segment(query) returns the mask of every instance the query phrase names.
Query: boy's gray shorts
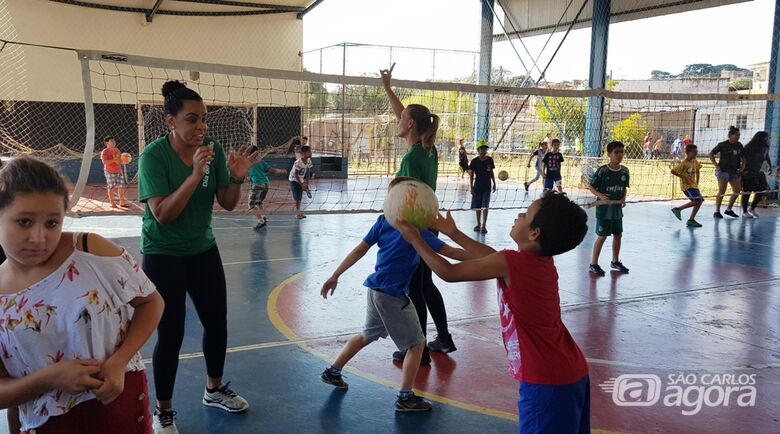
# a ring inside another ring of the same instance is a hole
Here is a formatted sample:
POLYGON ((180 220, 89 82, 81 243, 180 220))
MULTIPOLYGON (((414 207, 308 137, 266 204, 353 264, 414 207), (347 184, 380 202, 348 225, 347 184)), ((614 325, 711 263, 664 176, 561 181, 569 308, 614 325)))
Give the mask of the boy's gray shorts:
POLYGON ((414 305, 408 297, 401 298, 388 295, 376 290, 367 290, 367 305, 366 320, 362 336, 370 343, 381 338, 385 338, 389 335, 399 350, 406 350, 425 341, 414 305))

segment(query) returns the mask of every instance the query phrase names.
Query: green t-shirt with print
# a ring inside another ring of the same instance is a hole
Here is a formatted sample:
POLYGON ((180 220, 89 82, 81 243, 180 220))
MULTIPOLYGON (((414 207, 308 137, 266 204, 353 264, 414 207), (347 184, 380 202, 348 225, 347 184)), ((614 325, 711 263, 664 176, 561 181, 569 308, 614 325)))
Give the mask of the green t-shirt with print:
POLYGON ((229 184, 229 175, 224 147, 216 141, 207 137, 204 141, 205 146, 213 145, 214 158, 206 168, 206 173, 179 216, 172 223, 160 224, 153 215, 147 200, 154 197, 170 195, 178 189, 192 173, 193 167, 185 164, 172 147, 166 134, 146 146, 139 159, 138 177, 139 181, 139 201, 146 203, 143 219, 141 242, 141 252, 145 254, 160 254, 176 256, 190 256, 200 254, 213 247, 216 243, 211 227, 213 206, 217 190, 227 188, 229 184))
POLYGON ((409 149, 402 159, 399 169, 396 174, 396 176, 410 177, 420 180, 431 187, 435 192, 438 173, 438 158, 436 148, 432 147, 430 151, 425 150, 421 144, 417 143, 409 149))
MULTIPOLYGON (((591 185, 601 193, 606 194, 610 200, 620 200, 624 198, 626 194, 626 190, 629 186, 629 169, 623 166, 616 170, 611 169, 608 165, 603 165, 596 171, 591 180, 591 185)), ((597 219, 620 219, 623 217, 622 204, 614 204, 612 205, 603 205, 597 206, 596 215, 597 219)))

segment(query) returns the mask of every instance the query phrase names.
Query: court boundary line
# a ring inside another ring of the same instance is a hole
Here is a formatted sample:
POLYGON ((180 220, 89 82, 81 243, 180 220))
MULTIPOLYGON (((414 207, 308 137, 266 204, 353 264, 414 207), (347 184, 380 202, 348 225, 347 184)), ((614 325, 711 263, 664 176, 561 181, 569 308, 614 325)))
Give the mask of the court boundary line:
MULTIPOLYGON (((299 279, 304 273, 297 273, 284 280, 274 288, 269 295, 267 305, 267 313, 274 327, 291 341, 299 340, 297 336, 287 325, 279 314, 277 307, 279 295, 284 288, 291 283, 299 279)), ((420 396, 442 404, 484 415, 491 416, 508 421, 519 422, 517 415, 499 410, 478 406, 427 392, 418 390, 420 396)), ((392 389, 397 389, 399 384, 363 371, 352 367, 345 367, 344 370, 368 380, 392 389)), ((332 363, 332 358, 312 348, 304 343, 296 343, 300 348, 328 363, 332 363)), ((591 429, 591 434, 625 434, 620 432, 596 429, 591 429)))

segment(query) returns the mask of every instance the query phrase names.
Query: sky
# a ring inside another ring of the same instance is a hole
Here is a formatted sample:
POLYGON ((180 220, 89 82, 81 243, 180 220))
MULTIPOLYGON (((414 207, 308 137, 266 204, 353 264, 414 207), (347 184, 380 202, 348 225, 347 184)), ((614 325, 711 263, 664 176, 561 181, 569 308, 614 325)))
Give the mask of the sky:
MULTIPOLYGON (((663 70, 675 74, 691 63, 732 64, 747 68, 749 64, 769 61, 774 7, 774 0, 755 0, 749 2, 634 21, 612 24, 609 31, 608 69, 614 79, 647 79, 653 69, 663 70)), ((480 0, 326 0, 304 17, 304 52, 344 42, 471 51, 479 51, 480 0)), ((394 77, 421 80, 458 78, 468 75, 473 70, 474 56, 468 54, 442 53, 433 58, 429 53, 415 50, 394 50, 393 60, 397 62, 394 77)), ((550 81, 587 79, 590 54, 590 28, 571 31, 545 76, 550 81)), ((389 49, 353 49, 347 53, 347 75, 362 75, 390 66, 389 49)), ((493 48, 493 66, 508 69, 516 76, 526 72, 509 42, 497 42, 493 48)), ((342 73, 342 50, 324 50, 322 61, 322 73, 342 73)), ((537 56, 548 35, 522 39, 529 51, 537 56)), ((542 69, 562 37, 561 33, 554 35, 539 62, 542 69)), ((319 73, 320 56, 316 53, 304 55, 305 68, 319 73)), ((515 38, 514 43, 527 66, 532 65, 522 46, 515 38)), ((501 32, 501 27, 496 24, 493 33, 501 32)))

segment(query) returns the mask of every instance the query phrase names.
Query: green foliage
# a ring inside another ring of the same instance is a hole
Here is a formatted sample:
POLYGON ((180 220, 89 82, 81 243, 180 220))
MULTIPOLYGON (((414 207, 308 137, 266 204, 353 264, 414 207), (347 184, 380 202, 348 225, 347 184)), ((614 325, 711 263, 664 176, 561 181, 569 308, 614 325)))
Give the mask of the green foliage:
POLYGON ((546 129, 532 131, 523 135, 523 143, 526 149, 530 152, 532 152, 538 148, 539 143, 543 141, 543 140, 547 134, 552 128, 544 128, 546 129))
POLYGON ((584 133, 587 108, 587 104, 585 99, 575 98, 566 98, 545 97, 538 98, 535 104, 535 110, 537 118, 542 122, 551 124, 556 122, 561 125, 566 127, 566 132, 569 138, 578 137, 584 133))
POLYGON ((735 90, 747 90, 752 89, 752 79, 748 78, 740 78, 734 80, 730 82, 729 87, 735 90))
POLYGON ((669 79, 675 77, 670 73, 665 71, 657 70, 652 70, 651 73, 651 79, 669 79))
POLYGON ((634 114, 616 124, 611 130, 611 136, 610 141, 620 141, 626 146, 625 151, 626 158, 639 158, 643 155, 642 142, 648 130, 648 126, 640 114, 634 114))
POLYGON ((468 137, 473 133, 475 117, 475 100, 473 94, 460 94, 455 91, 436 91, 431 90, 416 92, 402 99, 402 103, 405 107, 411 104, 420 104, 429 108, 433 114, 437 114, 440 118, 439 132, 438 136, 442 138, 451 138, 468 137))

